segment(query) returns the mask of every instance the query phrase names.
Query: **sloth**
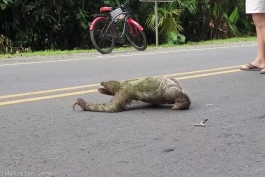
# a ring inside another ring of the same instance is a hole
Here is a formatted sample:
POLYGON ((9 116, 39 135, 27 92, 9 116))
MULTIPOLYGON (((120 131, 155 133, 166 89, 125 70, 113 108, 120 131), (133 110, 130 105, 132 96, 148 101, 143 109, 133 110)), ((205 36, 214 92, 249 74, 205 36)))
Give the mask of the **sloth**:
POLYGON ((145 78, 131 79, 132 80, 118 81, 113 80, 107 81, 102 81, 99 86, 98 91, 102 94, 108 95, 114 97, 107 103, 93 103, 87 102, 81 98, 77 98, 72 107, 74 111, 76 105, 80 106, 83 111, 106 112, 112 113, 125 111, 127 106, 133 101, 139 101, 147 103, 154 105, 169 104, 173 104, 172 110, 184 110, 189 109, 191 102, 189 96, 185 93, 180 85, 175 78, 160 77, 143 77, 145 78))

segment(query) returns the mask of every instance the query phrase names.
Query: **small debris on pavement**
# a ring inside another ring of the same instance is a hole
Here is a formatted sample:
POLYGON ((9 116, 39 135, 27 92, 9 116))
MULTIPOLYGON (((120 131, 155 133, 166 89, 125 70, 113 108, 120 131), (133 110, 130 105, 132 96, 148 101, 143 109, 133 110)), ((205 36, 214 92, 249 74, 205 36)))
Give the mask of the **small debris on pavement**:
POLYGON ((168 148, 163 151, 164 152, 170 152, 175 150, 175 148, 168 148))
POLYGON ((206 119, 202 119, 204 120, 198 124, 193 124, 193 126, 201 126, 206 127, 208 125, 204 124, 208 121, 207 117, 206 119))

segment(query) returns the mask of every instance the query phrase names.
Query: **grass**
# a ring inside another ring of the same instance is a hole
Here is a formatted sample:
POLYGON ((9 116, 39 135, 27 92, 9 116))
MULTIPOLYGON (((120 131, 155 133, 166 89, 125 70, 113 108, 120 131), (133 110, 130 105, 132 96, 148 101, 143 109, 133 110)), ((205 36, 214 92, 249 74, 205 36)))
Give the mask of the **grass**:
MULTIPOLYGON (((63 50, 65 51, 55 50, 40 51, 34 52, 28 52, 17 54, 0 54, 0 58, 10 58, 18 56, 45 56, 60 55, 65 54, 67 55, 79 53, 93 53, 97 52, 98 53, 96 49, 89 49, 87 50, 63 50)), ((221 39, 205 41, 195 42, 187 42, 186 44, 176 45, 162 44, 158 46, 158 48, 179 47, 184 46, 188 46, 212 44, 231 43, 241 42, 248 41, 255 41, 256 39, 255 35, 250 37, 240 37, 225 39, 221 39)), ((133 50, 134 48, 130 46, 131 47, 118 47, 114 48, 114 51, 124 51, 133 50)), ((149 49, 153 49, 157 48, 155 45, 149 45, 148 47, 149 49)))
POLYGON ((226 39, 217 39, 205 41, 195 42, 187 42, 186 44, 178 45, 174 45, 164 44, 160 46, 162 47, 183 46, 199 45, 214 44, 231 43, 241 42, 250 41, 256 41, 256 36, 251 36, 249 37, 237 37, 226 39))

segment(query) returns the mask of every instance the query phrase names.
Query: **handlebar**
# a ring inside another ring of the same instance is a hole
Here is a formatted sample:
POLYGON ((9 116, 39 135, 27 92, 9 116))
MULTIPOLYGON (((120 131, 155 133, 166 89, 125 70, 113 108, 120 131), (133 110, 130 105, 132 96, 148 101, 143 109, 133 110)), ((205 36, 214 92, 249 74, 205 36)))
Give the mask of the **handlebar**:
POLYGON ((119 7, 124 11, 129 11, 130 14, 131 8, 129 6, 129 1, 131 0, 127 0, 119 7))
POLYGON ((127 5, 128 4, 130 0, 126 0, 123 4, 123 5, 127 5))
MULTIPOLYGON (((127 6, 130 0, 126 0, 124 3, 119 6, 121 8, 126 8, 126 4, 127 6)), ((111 6, 111 7, 116 9, 117 8, 119 7, 113 5, 111 4, 106 4, 110 6, 111 6)))

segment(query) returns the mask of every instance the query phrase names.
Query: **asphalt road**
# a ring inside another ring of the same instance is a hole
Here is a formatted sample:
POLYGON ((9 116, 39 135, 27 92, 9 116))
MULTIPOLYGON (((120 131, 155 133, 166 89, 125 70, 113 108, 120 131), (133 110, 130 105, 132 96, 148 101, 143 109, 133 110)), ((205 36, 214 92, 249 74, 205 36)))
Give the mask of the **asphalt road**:
POLYGON ((0 64, 0 153, 0 176, 34 176, 75 177, 253 177, 265 177, 265 111, 264 97, 265 93, 265 75, 260 75, 258 71, 249 72, 239 71, 238 66, 252 61, 256 53, 256 46, 247 46, 194 50, 188 51, 138 52, 97 57, 53 62, 0 64), (71 110, 71 105, 79 96, 90 102, 108 102, 111 97, 99 94, 96 90, 98 83, 105 80, 122 80, 137 77, 167 75, 171 77, 178 78, 181 85, 191 97, 192 103, 190 110, 184 111, 172 111, 170 106, 153 107, 144 103, 134 103, 127 111, 119 113, 106 113, 84 112, 79 109, 75 111, 71 110), (191 125, 200 122, 208 117, 207 127, 197 127, 191 125))

